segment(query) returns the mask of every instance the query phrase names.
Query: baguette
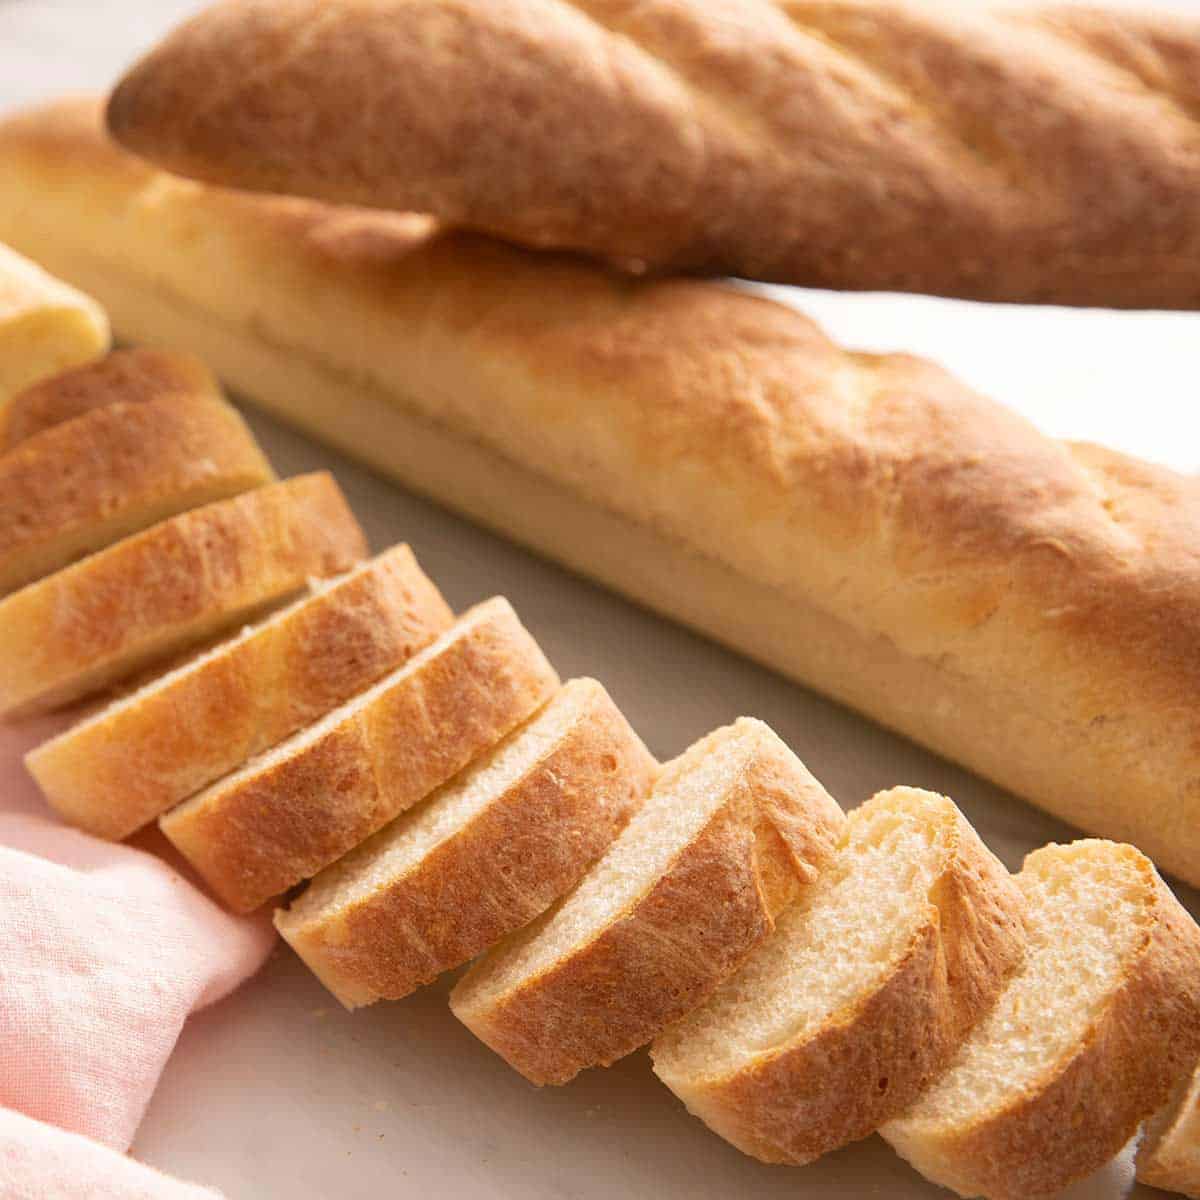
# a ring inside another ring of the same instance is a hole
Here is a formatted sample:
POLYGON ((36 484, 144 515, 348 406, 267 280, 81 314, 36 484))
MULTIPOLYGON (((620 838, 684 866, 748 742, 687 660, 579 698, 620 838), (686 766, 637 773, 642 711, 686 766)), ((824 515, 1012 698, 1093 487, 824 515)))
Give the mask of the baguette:
POLYGON ((1150 1186, 1184 1194, 1192 1200, 1200 1200, 1200 1066, 1192 1077, 1179 1087, 1171 1102, 1149 1125, 1137 1155, 1137 1180, 1150 1186))
POLYGON ((328 210, 300 201, 260 200, 168 179, 116 150, 98 133, 96 106, 72 101, 0 122, 0 234, 103 298, 124 335, 198 349, 239 392, 451 507, 872 716, 1087 830, 1134 843, 1185 880, 1200 885, 1200 745, 1195 736, 1195 682, 1200 674, 1200 494, 1194 481, 1097 448, 1054 441, 922 360, 844 352, 794 310, 707 282, 630 283, 582 263, 465 236, 439 236, 420 218, 328 210))
POLYGON ((1016 10, 914 0, 268 0, 225 0, 187 23, 129 72, 110 99, 108 123, 122 143, 168 169, 216 184, 420 212, 532 246, 572 248, 655 268, 696 270, 823 287, 916 291, 989 300, 1193 309, 1200 297, 1200 21, 1165 14, 1067 9, 1047 3, 1016 10))
POLYGON ((776 931, 710 999, 660 1036, 652 1047, 655 1071, 695 1115, 741 1150, 764 1161, 803 1164, 865 1135, 905 1109, 945 1068, 971 1028, 991 1009, 1025 954, 1024 900, 1009 875, 949 799, 902 787, 879 795, 850 814, 836 859, 805 898, 781 914, 776 931))
POLYGON ((95 693, 146 667, 214 636, 302 590, 309 578, 342 572, 366 554, 362 533, 331 475, 318 473, 275 484, 171 518, 0 600, 0 717, 29 716, 95 693))
POLYGON ((843 819, 840 808, 765 724, 744 718, 707 736, 664 768, 649 798, 607 853, 560 905, 489 952, 458 982, 451 995, 451 1010, 484 1042, 534 1084, 564 1084, 586 1067, 609 1064, 638 1048, 701 1001, 769 934, 780 911, 811 887, 832 858, 843 819))
POLYGON ((176 396, 221 398, 220 388, 210 370, 195 355, 140 347, 113 351, 103 357, 59 373, 34 384, 14 396, 8 408, 1 446, 10 447, 53 426, 115 403, 142 403, 176 396))
POLYGON ((0 242, 0 435, 2 439, 6 408, 13 396, 40 378, 105 353, 111 341, 107 316, 97 303, 0 242))
POLYGON ((0 455, 0 594, 19 588, 97 550, 177 514, 260 487, 276 477, 241 416, 221 399, 203 394, 178 394, 145 403, 113 403, 52 427, 0 455))
POLYGON ((882 1128, 885 1139, 928 1178, 963 1195, 998 1200, 1026 1200, 1053 1195, 1108 1163, 1186 1077, 1200 1055, 1200 930, 1158 878, 1151 863, 1132 847, 1084 840, 1068 846, 1047 846, 1029 855, 1017 880, 1026 896, 1029 930, 1027 957, 990 1015, 975 1028, 946 1073, 905 1113, 882 1128))
POLYGON ((183 800, 347 700, 408 659, 451 625, 454 618, 438 591, 420 569, 409 547, 401 545, 339 578, 316 584, 312 592, 277 614, 102 709, 30 752, 24 762, 52 806, 66 819, 96 836, 120 840, 183 800))
POLYGON ((410 813, 404 814, 318 876, 288 910, 276 912, 275 926, 323 983, 348 1008, 403 996, 473 957, 534 918, 572 886, 626 824, 653 782, 657 765, 600 684, 587 679, 571 681, 537 716, 410 813))
POLYGON ((248 912, 319 872, 443 784, 545 704, 559 687, 556 675, 505 599, 497 598, 477 606, 410 661, 323 718, 160 818, 160 827, 222 901, 234 911, 248 912))

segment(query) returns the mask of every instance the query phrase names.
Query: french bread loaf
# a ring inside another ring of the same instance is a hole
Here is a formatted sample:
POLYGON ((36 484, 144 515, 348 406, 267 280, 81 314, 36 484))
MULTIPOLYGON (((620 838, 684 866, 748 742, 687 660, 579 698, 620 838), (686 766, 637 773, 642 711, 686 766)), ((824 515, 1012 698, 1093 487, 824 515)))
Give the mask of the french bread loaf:
POLYGON ((403 666, 307 728, 253 760, 160 818, 160 827, 222 901, 234 911, 247 912, 319 872, 443 784, 532 715, 558 688, 557 676, 506 600, 497 598, 477 606, 403 666))
POLYGON ((617 260, 826 287, 921 291, 982 299, 1156 308, 1200 306, 1200 21, 1162 13, 876 0, 224 0, 184 25, 131 71, 111 97, 108 125, 125 145, 171 170, 216 184, 419 212, 535 246, 583 249, 617 260))
POLYGON ((38 379, 105 353, 111 341, 107 315, 94 300, 53 276, 0 241, 0 441, 2 445, 6 408, 13 396, 38 379))
POLYGON ((1200 1200, 1200 1067, 1191 1078, 1181 1085, 1172 1100, 1148 1126, 1137 1156, 1137 1180, 1150 1186, 1182 1194, 1193 1200, 1200 1200))
POLYGON ((1200 747, 1195 736, 1195 681, 1200 675, 1200 495, 1193 481, 1111 452, 1052 440, 930 364, 905 356, 872 357, 841 350, 796 311, 707 282, 630 282, 568 258, 535 255, 479 238, 437 235, 427 220, 252 198, 172 180, 114 149, 99 133, 96 106, 71 101, 0 122, 0 234, 103 299, 125 336, 195 348, 241 393, 447 505, 841 700, 1089 831, 1132 842, 1190 883, 1200 883, 1200 747))
POLYGON ((182 393, 143 403, 112 403, 58 424, 0 454, 0 594, 19 588, 93 552, 177 514, 260 487, 276 476, 239 413, 217 396, 182 393))
POLYGON ((0 717, 28 716, 82 698, 220 633, 303 590, 309 578, 336 574, 366 555, 363 536, 335 481, 325 472, 274 484, 170 518, 0 600, 0 717))
POLYGON ((586 1067, 609 1064, 638 1048, 701 1001, 769 934, 780 911, 811 887, 833 857, 843 819, 841 809, 764 723, 744 718, 707 736, 665 767, 649 797, 605 855, 561 903, 479 959, 450 994, 452 1011, 484 1042, 534 1084, 564 1084, 586 1067))
POLYGON ((276 912, 275 926, 318 977, 347 1008, 400 997, 472 958, 537 916, 578 880, 628 822, 652 784, 657 764, 598 682, 579 678, 568 683, 534 718, 437 792, 317 876, 288 910, 276 912))
POLYGON ((1004 866, 989 852, 951 800, 912 789, 899 788, 880 795, 850 813, 836 856, 805 897, 781 913, 775 931, 711 997, 660 1036, 651 1047, 655 1071, 695 1114, 738 1148, 765 1161, 801 1164, 875 1131, 884 1121, 906 1109, 945 1068, 971 1028, 990 1011, 1025 954, 1024 899, 1004 866))
POLYGON ((336 579, 315 582, 311 593, 273 616, 108 705, 27 754, 25 763, 51 805, 68 820, 98 837, 120 839, 358 693, 416 653, 451 625, 454 618, 435 586, 425 577, 408 546, 401 545, 336 579))
POLYGON ((908 1110, 880 1131, 893 1147, 930 1179, 965 1196, 1002 1200, 1032 1200, 1053 1195, 1101 1167, 1134 1136, 1142 1122, 1158 1111, 1195 1065, 1200 1039, 1200 930, 1157 876, 1151 862, 1130 846, 1085 840, 1066 846, 1049 845, 1028 856, 1017 881, 1026 896, 1029 936, 1026 957, 991 1013, 975 1028, 944 1075, 908 1110))

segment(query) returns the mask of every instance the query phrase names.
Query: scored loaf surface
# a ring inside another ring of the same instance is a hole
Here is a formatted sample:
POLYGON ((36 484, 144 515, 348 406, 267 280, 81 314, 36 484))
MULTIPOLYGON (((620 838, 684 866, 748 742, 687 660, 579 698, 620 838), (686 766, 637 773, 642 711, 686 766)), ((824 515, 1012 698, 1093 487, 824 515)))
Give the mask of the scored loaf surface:
POLYGON ((432 796, 325 870, 286 911, 276 912, 275 926, 324 984, 349 1008, 401 996, 470 959, 537 916, 572 885, 624 827, 652 785, 658 766, 599 682, 588 679, 571 680, 534 718, 432 796))
POLYGON ((424 647, 453 623, 452 612, 403 544, 338 578, 315 583, 313 592, 277 614, 93 714, 28 754, 25 763, 51 805, 66 819, 96 835, 118 840, 358 693, 424 647))
POLYGON ((228 0, 195 17, 132 69, 110 99, 109 125, 124 144, 168 169, 218 184, 424 213, 526 244, 580 249, 631 262, 827 287, 922 291, 985 299, 1159 308, 1200 306, 1200 21, 1162 13, 883 0, 228 0))
POLYGON ((558 688, 558 677, 505 599, 496 598, 476 606, 408 662, 314 724, 238 769, 159 819, 162 830, 221 899, 235 911, 250 911, 329 865, 447 781, 546 703, 558 688))
POLYGON ((266 486, 171 518, 90 556, 0 600, 0 717, 28 716, 84 697, 205 640, 302 590, 310 579, 344 571, 366 555, 363 534, 331 475, 321 472, 266 486))
POLYGON ((240 392, 441 501, 876 718, 1087 830, 1134 843, 1188 882, 1200 883, 1200 755, 1194 731, 1194 683, 1200 672, 1200 490, 1192 480, 1099 448, 1055 441, 928 363, 903 355, 876 357, 845 352, 796 311, 715 284, 683 281, 637 284, 568 258, 535 255, 480 238, 438 235, 427 220, 243 196, 169 179, 116 149, 100 135, 95 103, 66 102, 0 122, 0 234, 103 298, 124 334, 198 348, 240 392))
POLYGON ((663 768, 652 792, 611 848, 561 903, 482 957, 453 989, 450 1006, 461 1021, 532 1083, 564 1084, 586 1067, 609 1064, 638 1048, 705 998, 772 931, 777 913, 811 887, 832 858, 844 818, 839 807, 781 740, 762 722, 745 718, 708 735, 663 768))

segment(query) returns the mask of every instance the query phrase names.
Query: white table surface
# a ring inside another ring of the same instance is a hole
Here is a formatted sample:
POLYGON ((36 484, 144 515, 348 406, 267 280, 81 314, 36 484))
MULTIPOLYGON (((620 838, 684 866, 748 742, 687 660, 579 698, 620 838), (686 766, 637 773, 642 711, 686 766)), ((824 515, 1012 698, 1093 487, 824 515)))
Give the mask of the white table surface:
MULTIPOLYGON (((444 983, 406 1000, 347 1015, 285 948, 279 948, 259 976, 233 997, 189 1021, 133 1148, 138 1157, 172 1172, 224 1188, 230 1198, 374 1200, 381 1196, 542 1197, 884 1197, 900 1199, 948 1195, 924 1183, 875 1138, 802 1170, 764 1167, 744 1158, 707 1132, 654 1080, 644 1053, 557 1090, 532 1089, 477 1043, 447 1012, 444 983)), ((406 538, 456 608, 498 591, 509 596, 565 677, 586 673, 602 678, 656 754, 666 758, 712 727, 747 712, 770 722, 846 806, 900 781, 952 794, 1010 867, 1043 841, 1071 837, 1070 830, 963 771, 799 688, 435 508, 263 417, 251 419, 282 474, 332 466, 378 547, 406 538)), ((770 289, 820 319, 842 340, 867 349, 902 349, 929 354, 1058 435, 1097 439, 1190 472, 1200 469, 1197 364, 1200 359, 1200 316, 1002 308, 914 298, 848 296, 770 289)), ((196 4, 181 0, 0 0, 0 110, 63 91, 104 88, 137 50, 196 4)), ((1120 1171, 1075 1190, 1081 1198, 1119 1194, 1120 1171)), ((1200 0, 1176 0, 1172 7, 1200 11, 1200 0)), ((1181 890, 1186 902, 1200 915, 1197 894, 1181 890)))

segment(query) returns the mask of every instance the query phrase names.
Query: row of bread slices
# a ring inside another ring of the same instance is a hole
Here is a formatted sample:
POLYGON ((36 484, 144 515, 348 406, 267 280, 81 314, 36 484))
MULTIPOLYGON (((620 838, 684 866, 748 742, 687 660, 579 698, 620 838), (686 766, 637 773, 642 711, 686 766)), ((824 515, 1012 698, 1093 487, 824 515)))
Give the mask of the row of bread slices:
POLYGON ((966 1195, 1022 1198, 1049 1194, 1106 1162, 1151 1115, 1161 1114, 1141 1171, 1151 1183, 1200 1189, 1194 1096, 1168 1104, 1200 1057, 1200 932, 1138 851, 1101 840, 1043 848, 1010 877, 947 798, 904 788, 879 795, 847 816, 766 725, 745 719, 709 735, 660 769, 599 684, 579 679, 563 685, 507 602, 494 598, 456 619, 403 545, 365 563, 362 535, 332 479, 320 474, 277 484, 244 425, 194 360, 129 350, 46 380, 19 395, 7 409, 0 474, 0 587, 17 590, 0 600, 0 711, 10 719, 94 694, 271 608, 272 615, 97 709, 29 755, 28 766, 54 807, 96 835, 120 839, 154 819, 229 907, 245 912, 311 880, 275 922, 287 940, 346 1006, 402 997, 445 971, 478 958, 451 994, 454 1013, 532 1082, 561 1083, 651 1042, 656 1072, 711 1128, 764 1161, 802 1163, 878 1129, 929 1177, 966 1195))

